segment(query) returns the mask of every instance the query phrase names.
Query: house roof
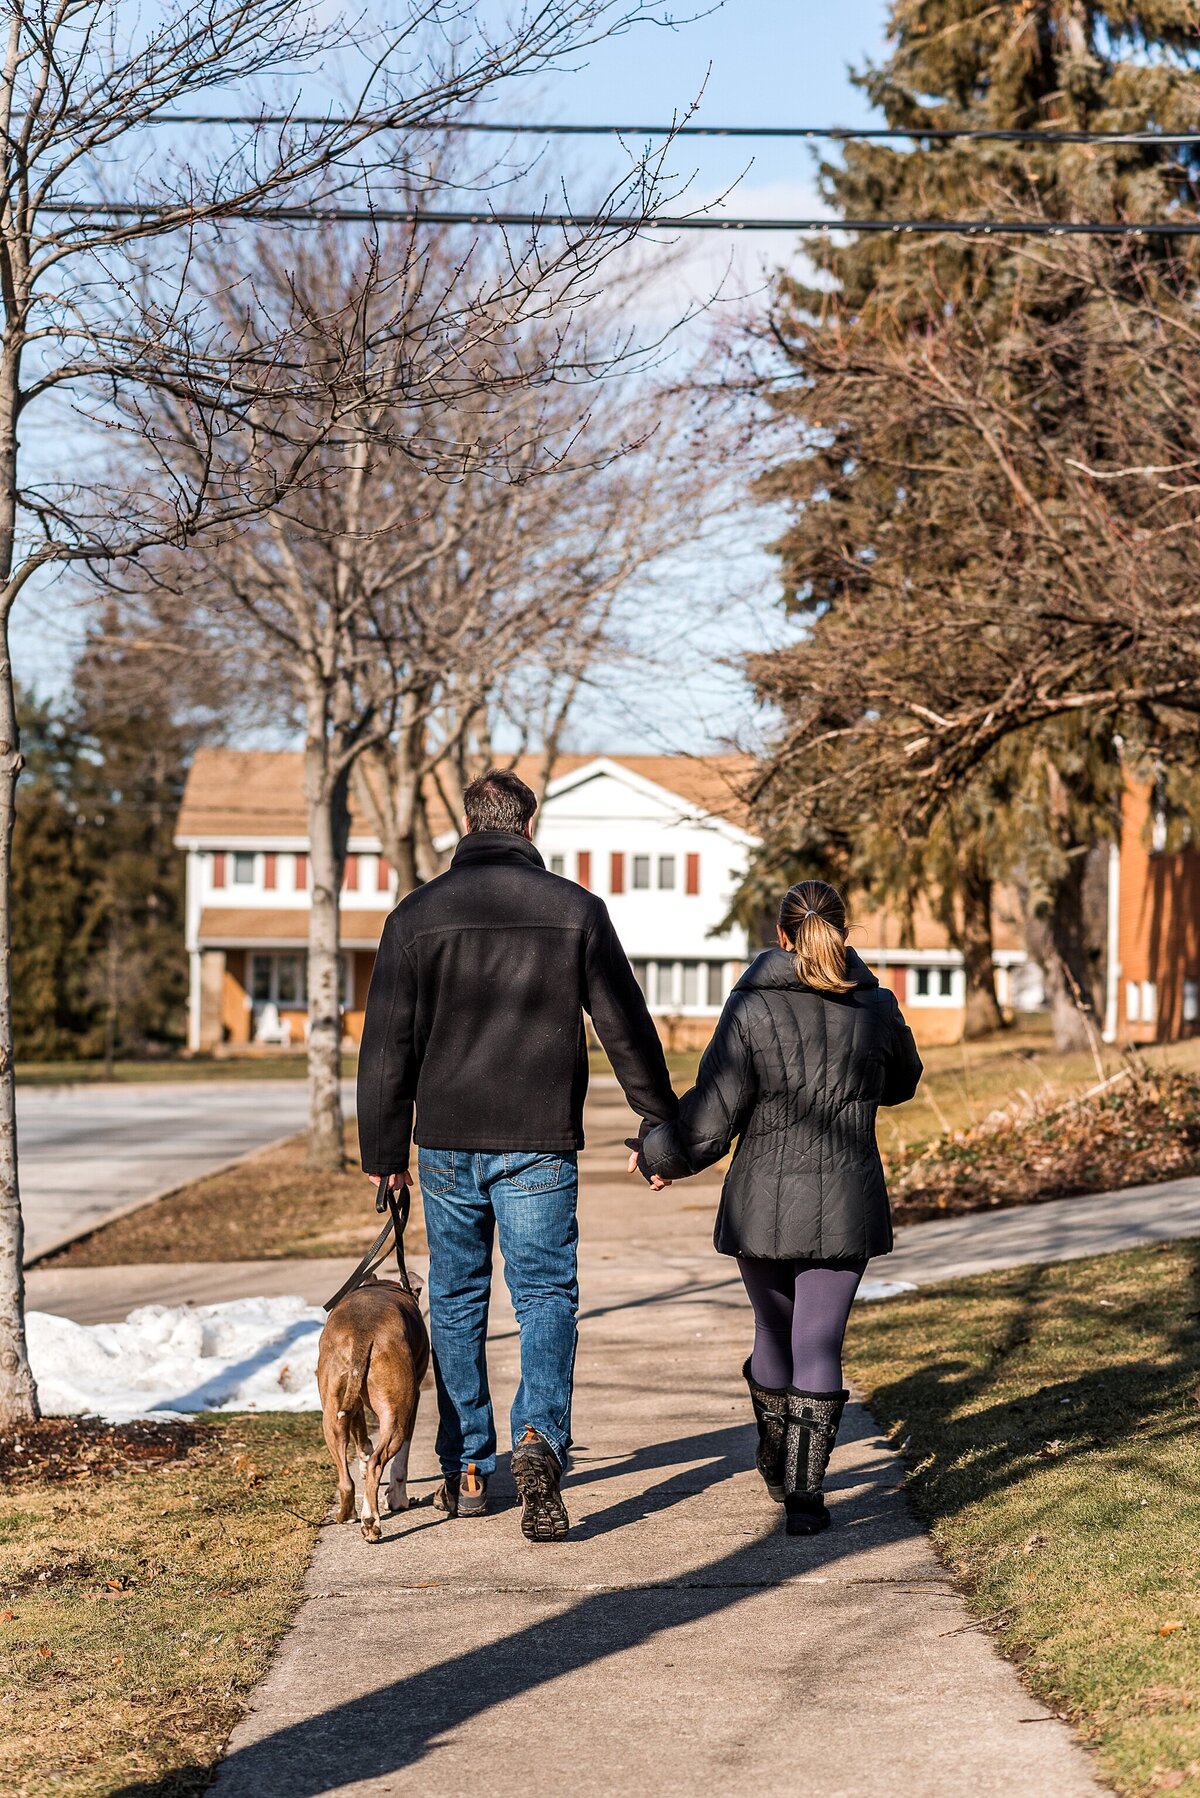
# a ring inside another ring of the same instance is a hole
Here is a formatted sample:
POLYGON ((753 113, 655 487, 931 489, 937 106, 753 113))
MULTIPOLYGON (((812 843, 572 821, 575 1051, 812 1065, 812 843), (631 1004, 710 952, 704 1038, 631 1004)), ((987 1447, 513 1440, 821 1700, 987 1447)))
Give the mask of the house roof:
MULTIPOLYGON (((309 912, 307 908, 259 908, 212 906, 202 910, 197 930, 197 943, 204 947, 240 947, 250 945, 305 946, 308 936, 309 912)), ((340 913, 339 933, 342 946, 377 948, 389 909, 371 910, 343 907, 340 913)))
MULTIPOLYGON (((189 772, 177 825, 177 839, 244 839, 302 837, 306 834, 302 753, 298 751, 268 751, 207 747, 198 750, 189 772)), ((554 763, 554 778, 564 777, 603 759, 615 762, 709 813, 746 829, 748 812, 740 793, 755 764, 750 756, 629 756, 560 755, 554 763)), ((451 821, 438 794, 429 794, 430 825, 436 837, 451 827, 451 821)), ((518 758, 514 770, 533 785, 540 779, 541 757, 531 755, 518 758)), ((351 834, 373 835, 369 825, 351 800, 351 834)))

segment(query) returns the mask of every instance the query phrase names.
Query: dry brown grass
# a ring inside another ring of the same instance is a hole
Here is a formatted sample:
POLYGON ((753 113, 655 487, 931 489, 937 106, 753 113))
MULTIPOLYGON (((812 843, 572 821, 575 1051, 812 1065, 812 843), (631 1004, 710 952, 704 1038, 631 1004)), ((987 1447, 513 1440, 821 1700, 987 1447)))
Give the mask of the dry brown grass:
POLYGON ((183 1798, 205 1790, 222 1743, 241 1714, 298 1602, 316 1526, 328 1504, 333 1479, 315 1414, 208 1418, 184 1457, 144 1468, 115 1465, 69 1479, 25 1479, 0 1491, 0 1790, 15 1798, 97 1798, 122 1790, 151 1789, 183 1798))

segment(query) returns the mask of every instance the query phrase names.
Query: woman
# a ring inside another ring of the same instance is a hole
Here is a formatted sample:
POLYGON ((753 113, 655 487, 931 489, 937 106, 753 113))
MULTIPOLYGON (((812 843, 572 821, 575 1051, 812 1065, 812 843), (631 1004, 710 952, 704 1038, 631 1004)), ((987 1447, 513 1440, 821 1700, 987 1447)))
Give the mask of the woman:
POLYGON ((789 889, 779 910, 778 947, 761 953, 733 989, 676 1122, 653 1127, 642 1142, 638 1165, 656 1186, 701 1171, 738 1145, 722 1191, 713 1240, 719 1253, 736 1256, 755 1317, 754 1351, 744 1367, 759 1433, 757 1465, 772 1497, 785 1505, 788 1534, 815 1534, 831 1521, 821 1496, 824 1476, 848 1394, 842 1387, 841 1349, 849 1311, 868 1259, 889 1252, 893 1242, 887 1192, 875 1134, 876 1109, 912 1098, 923 1067, 897 1002, 847 944, 846 910, 838 891, 822 881, 805 881, 789 889))

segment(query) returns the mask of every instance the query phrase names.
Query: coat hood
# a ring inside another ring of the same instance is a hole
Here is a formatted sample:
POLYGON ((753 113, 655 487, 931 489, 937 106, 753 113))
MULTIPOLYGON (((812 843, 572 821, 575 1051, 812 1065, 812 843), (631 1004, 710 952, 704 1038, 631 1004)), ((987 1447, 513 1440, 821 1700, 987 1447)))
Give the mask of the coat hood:
MULTIPOLYGON (((775 947, 762 951, 751 964, 736 984, 734 991, 782 989, 796 991, 812 991, 797 977, 793 952, 775 947)), ((845 958, 846 976, 853 982, 856 989, 878 988, 879 982, 854 949, 847 945, 845 958)))

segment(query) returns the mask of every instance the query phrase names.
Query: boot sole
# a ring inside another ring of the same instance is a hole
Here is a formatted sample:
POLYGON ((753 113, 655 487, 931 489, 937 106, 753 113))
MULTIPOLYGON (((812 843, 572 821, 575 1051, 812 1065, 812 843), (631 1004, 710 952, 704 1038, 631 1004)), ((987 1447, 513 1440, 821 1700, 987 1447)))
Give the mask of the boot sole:
POLYGON ((560 1499, 557 1503, 540 1496, 534 1500, 526 1501, 521 1527, 523 1536, 531 1542, 551 1542, 565 1539, 569 1533, 569 1517, 560 1499))

